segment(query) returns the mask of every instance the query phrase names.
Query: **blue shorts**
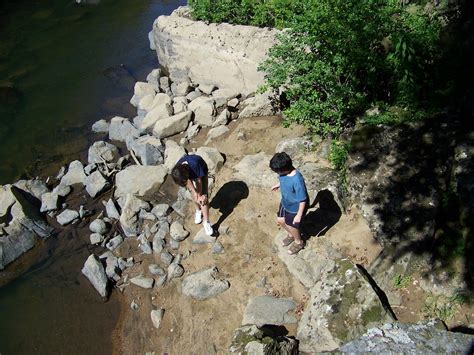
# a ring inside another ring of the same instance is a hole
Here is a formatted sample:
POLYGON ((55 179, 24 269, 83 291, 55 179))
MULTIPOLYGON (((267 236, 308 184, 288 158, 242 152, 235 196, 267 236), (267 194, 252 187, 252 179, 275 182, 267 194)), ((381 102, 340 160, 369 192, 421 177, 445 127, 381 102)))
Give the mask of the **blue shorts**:
MULTIPOLYGON (((278 214, 277 212, 277 217, 284 218, 285 224, 294 228, 299 229, 300 229, 300 227, 301 223, 293 223, 293 221, 297 213, 294 213, 286 211, 280 203, 278 214)), ((304 212, 302 219, 304 218, 304 212)))

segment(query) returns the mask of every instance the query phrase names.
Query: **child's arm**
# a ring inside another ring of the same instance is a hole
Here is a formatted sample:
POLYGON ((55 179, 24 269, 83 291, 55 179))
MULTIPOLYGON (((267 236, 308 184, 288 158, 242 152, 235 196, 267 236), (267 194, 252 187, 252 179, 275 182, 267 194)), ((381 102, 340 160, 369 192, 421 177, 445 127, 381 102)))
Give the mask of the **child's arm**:
POLYGON ((195 180, 196 184, 195 192, 196 196, 196 201, 202 205, 206 204, 207 200, 206 202, 207 197, 204 195, 202 195, 202 179, 203 178, 199 177, 195 180))
POLYGON ((277 184, 273 186, 272 185, 271 191, 275 191, 279 189, 280 187, 280 183, 277 184))
POLYGON ((300 202, 298 211, 293 221, 294 224, 300 223, 305 209, 306 207, 307 202, 305 201, 301 201, 303 202, 300 202))

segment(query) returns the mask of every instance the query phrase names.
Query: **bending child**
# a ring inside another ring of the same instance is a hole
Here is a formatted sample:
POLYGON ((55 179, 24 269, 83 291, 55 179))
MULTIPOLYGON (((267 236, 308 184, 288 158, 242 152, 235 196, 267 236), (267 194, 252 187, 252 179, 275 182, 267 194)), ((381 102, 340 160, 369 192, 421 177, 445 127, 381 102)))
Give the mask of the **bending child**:
POLYGON ((304 246, 304 242, 301 237, 300 226, 301 221, 305 214, 309 200, 304 179, 301 173, 293 167, 292 160, 286 153, 282 152, 274 155, 270 161, 270 168, 279 175, 279 183, 272 187, 272 191, 281 190, 281 200, 279 210, 277 216, 277 223, 289 233, 282 242, 283 246, 290 245, 288 253, 292 255, 298 253, 304 246))
POLYGON ((204 160, 198 155, 187 155, 187 154, 180 158, 170 173, 175 183, 180 186, 185 187, 191 192, 192 198, 196 205, 195 219, 195 223, 199 225, 202 221, 206 235, 211 236, 213 233, 213 229, 209 221, 208 181, 208 167, 204 160))

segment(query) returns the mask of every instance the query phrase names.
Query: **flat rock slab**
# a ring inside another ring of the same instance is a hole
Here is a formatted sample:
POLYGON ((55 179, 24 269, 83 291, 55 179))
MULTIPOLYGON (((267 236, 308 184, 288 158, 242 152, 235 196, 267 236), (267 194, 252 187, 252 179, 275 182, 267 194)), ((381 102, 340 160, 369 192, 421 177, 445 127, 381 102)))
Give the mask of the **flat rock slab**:
POLYGON ((140 288, 150 289, 152 288, 154 283, 154 279, 152 278, 147 278, 142 276, 138 276, 133 278, 132 279, 131 277, 130 282, 137 286, 142 287, 140 288))
POLYGON ((57 216, 57 222, 63 226, 68 224, 79 218, 79 214, 77 211, 66 209, 57 216))
POLYGON ((202 244, 215 243, 216 239, 215 237, 209 236, 205 233, 204 229, 202 229, 194 236, 193 241, 194 244, 202 244))
POLYGON ((196 300, 204 300, 212 298, 225 291, 230 287, 230 283, 226 280, 220 279, 218 270, 215 266, 192 274, 184 278, 182 284, 182 293, 196 300))
POLYGON ((296 319, 293 315, 288 314, 288 312, 292 311, 297 307, 294 301, 290 299, 283 299, 266 296, 259 296, 250 300, 245 310, 242 323, 243 325, 250 324, 254 324, 258 326, 269 325, 277 325, 298 323, 296 319))

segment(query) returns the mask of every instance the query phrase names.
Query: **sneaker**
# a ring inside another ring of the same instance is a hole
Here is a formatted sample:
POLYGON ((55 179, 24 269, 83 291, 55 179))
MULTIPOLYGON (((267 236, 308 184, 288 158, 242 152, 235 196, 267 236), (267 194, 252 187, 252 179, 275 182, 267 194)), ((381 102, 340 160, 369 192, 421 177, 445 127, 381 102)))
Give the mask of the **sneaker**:
POLYGON ((209 221, 207 221, 203 223, 203 225, 206 235, 211 236, 214 232, 214 231, 209 221))
POLYGON ((196 210, 195 215, 194 223, 196 224, 200 224, 202 221, 202 214, 201 210, 196 210))

